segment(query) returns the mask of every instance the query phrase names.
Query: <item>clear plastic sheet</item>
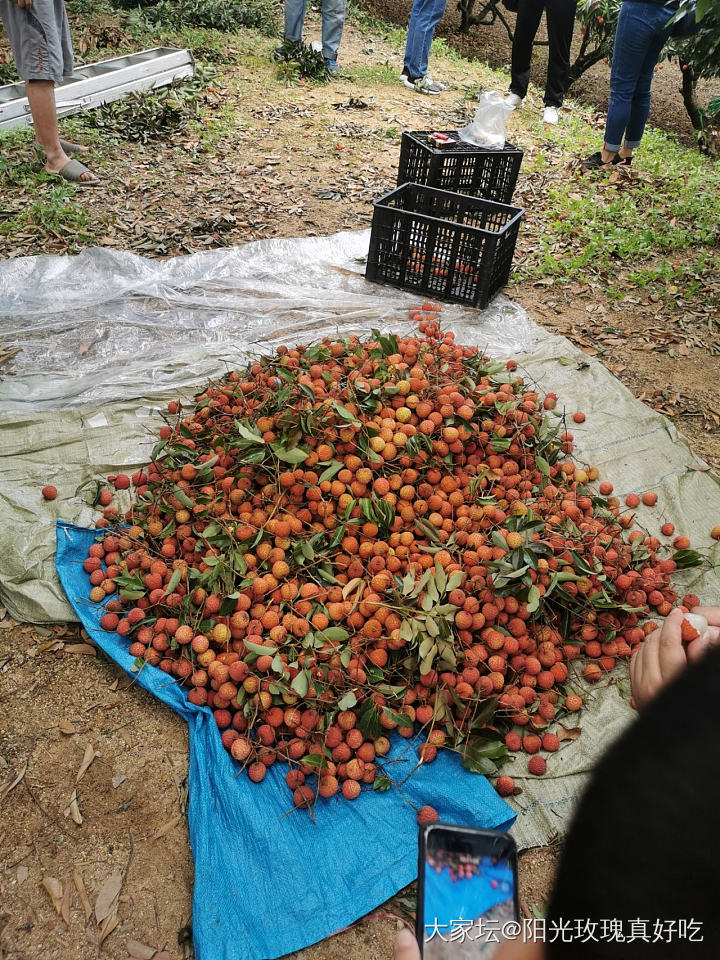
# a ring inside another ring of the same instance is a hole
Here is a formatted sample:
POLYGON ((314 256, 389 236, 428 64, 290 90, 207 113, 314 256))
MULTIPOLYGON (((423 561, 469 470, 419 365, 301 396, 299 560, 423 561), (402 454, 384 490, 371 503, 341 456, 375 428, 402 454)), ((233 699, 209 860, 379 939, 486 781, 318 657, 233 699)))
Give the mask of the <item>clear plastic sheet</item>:
MULTIPOLYGON (((116 402, 181 390, 219 373, 249 354, 282 342, 314 340, 337 331, 344 335, 367 332, 374 328, 408 329, 406 309, 424 298, 364 281, 364 268, 370 233, 362 231, 319 238, 270 240, 161 261, 145 259, 129 253, 93 248, 75 257, 34 257, 4 261, 0 266, 0 325, 4 345, 21 348, 14 362, 14 374, 0 383, 0 407, 14 404, 41 409, 116 402)), ((528 349, 532 341, 531 323, 524 310, 500 296, 484 312, 455 306, 444 310, 445 323, 471 342, 483 343, 492 354, 502 356, 528 349)))

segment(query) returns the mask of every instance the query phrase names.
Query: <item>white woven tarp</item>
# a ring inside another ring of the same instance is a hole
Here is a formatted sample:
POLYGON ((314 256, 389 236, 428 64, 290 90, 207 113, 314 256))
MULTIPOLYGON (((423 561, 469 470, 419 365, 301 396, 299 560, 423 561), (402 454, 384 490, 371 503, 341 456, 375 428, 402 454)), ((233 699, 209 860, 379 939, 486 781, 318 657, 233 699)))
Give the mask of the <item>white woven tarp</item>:
MULTIPOLYGON (((0 600, 16 619, 42 623, 74 618, 54 574, 55 518, 89 524, 94 514, 83 498, 82 486, 94 477, 135 470, 146 461, 161 422, 159 411, 171 397, 190 397, 194 387, 273 344, 314 340, 328 333, 407 328, 407 308, 419 298, 363 281, 367 232, 308 239, 267 241, 160 262, 96 248, 74 257, 16 259, 0 263, 0 327, 4 344, 21 348, 12 374, 0 383, 0 600), (57 501, 44 502, 39 490, 49 482, 60 490, 57 501)), ((587 423, 574 427, 577 458, 597 465, 620 496, 652 488, 661 495, 657 508, 640 510, 640 520, 655 534, 667 519, 720 564, 720 550, 708 534, 720 519, 720 480, 713 474, 689 469, 701 465, 669 421, 640 402, 598 362, 583 355, 570 342, 535 325, 519 306, 499 296, 484 312, 446 306, 442 317, 461 342, 477 343, 493 356, 517 358, 524 374, 546 392, 554 391, 569 411, 584 410, 587 423)), ((612 681, 592 691, 590 707, 581 714, 582 737, 550 757, 545 778, 522 778, 527 763, 520 757, 509 770, 525 790, 514 802, 520 813, 514 832, 521 847, 539 845, 564 832, 575 799, 600 752, 631 718, 623 669, 617 669, 612 681)), ((690 571, 683 582, 707 602, 719 600, 720 588, 716 575, 690 571)))

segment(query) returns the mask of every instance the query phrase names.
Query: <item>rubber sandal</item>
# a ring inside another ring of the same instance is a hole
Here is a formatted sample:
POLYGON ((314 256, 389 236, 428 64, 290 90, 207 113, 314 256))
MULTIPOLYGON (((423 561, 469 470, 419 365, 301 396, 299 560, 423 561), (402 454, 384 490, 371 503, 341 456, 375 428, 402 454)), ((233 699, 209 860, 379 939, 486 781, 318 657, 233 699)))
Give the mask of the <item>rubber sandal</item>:
MULTIPOLYGON (((87 155, 92 151, 88 150, 82 150, 79 145, 60 139, 60 145, 64 152, 69 156, 76 155, 87 155)), ((42 150, 44 149, 40 143, 36 141, 35 144, 36 148, 42 150)))
POLYGON ((52 174, 78 186, 83 187, 97 186, 102 180, 93 174, 86 166, 76 159, 71 159, 59 172, 52 174), (93 180, 81 180, 82 175, 86 173, 92 173, 93 180))

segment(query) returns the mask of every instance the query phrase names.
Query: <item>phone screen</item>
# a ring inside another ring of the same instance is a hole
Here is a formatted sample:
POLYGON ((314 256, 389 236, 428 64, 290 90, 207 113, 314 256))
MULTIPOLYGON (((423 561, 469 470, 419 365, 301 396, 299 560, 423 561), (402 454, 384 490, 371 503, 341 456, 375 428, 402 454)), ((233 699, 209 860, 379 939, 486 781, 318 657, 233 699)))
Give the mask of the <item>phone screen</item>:
POLYGON ((422 897, 423 935, 423 957, 427 960, 490 960, 503 940, 503 927, 517 918, 516 891, 516 852, 513 840, 501 832, 468 830, 438 826, 427 828, 424 847, 424 883, 422 897))

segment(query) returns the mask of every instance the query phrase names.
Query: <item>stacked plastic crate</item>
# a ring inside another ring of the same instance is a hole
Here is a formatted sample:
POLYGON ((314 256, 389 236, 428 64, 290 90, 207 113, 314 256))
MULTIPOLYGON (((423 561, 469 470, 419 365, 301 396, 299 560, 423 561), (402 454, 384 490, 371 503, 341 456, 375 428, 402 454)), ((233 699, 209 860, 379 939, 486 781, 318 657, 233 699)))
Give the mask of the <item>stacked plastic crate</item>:
POLYGON ((456 132, 404 132, 398 174, 398 188, 375 202, 366 279, 424 293, 431 298, 483 307, 508 281, 523 209, 510 206, 523 156, 522 150, 507 142, 503 149, 485 149, 461 141, 456 132))

